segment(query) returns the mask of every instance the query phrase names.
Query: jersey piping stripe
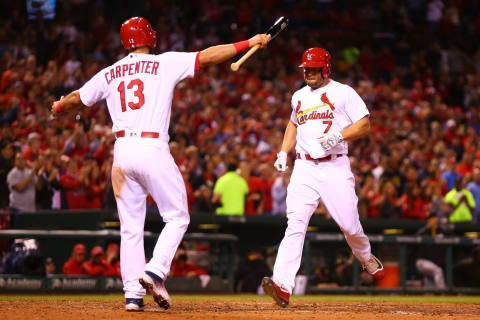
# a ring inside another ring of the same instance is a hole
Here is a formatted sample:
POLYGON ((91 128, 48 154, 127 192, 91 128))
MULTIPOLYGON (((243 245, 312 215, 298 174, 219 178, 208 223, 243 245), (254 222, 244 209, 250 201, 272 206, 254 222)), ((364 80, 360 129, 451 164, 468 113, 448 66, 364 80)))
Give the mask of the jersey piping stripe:
MULTIPOLYGON (((313 107, 309 109, 299 111, 296 115, 296 117, 297 119, 307 113, 322 107, 327 106, 329 105, 325 103, 324 104, 314 107, 313 107)), ((332 103, 333 105, 335 104, 333 103, 332 103)))

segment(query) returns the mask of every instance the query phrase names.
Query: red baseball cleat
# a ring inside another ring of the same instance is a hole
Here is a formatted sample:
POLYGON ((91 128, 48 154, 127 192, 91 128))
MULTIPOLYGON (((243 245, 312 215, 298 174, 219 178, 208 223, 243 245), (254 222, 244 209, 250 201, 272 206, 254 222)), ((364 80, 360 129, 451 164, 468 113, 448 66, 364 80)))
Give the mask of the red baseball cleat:
POLYGON ((374 279, 378 280, 382 280, 385 276, 385 272, 382 264, 380 260, 372 254, 369 260, 367 261, 362 265, 363 269, 367 271, 374 279))
POLYGON ((265 293, 273 298, 278 305, 284 308, 289 304, 289 299, 290 295, 289 293, 284 291, 278 286, 274 283, 272 279, 268 277, 264 277, 261 284, 263 289, 265 293))

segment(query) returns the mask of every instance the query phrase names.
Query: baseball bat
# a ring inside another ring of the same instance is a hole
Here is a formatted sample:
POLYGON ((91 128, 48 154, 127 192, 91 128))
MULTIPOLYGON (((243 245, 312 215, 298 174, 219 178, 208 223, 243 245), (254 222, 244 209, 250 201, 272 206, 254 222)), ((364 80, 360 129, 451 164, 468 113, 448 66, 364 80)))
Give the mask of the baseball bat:
MULTIPOLYGON (((269 37, 269 41, 270 41, 278 35, 281 31, 285 29, 288 24, 288 18, 282 16, 278 19, 276 21, 267 31, 266 33, 269 37)), ((251 48, 237 61, 231 64, 231 70, 233 71, 237 71, 242 64, 252 55, 257 51, 260 46, 260 45, 257 44, 251 48)))
POLYGON ((252 55, 257 51, 260 47, 259 43, 251 48, 237 61, 231 64, 231 70, 233 71, 237 71, 241 65, 242 64, 252 55))

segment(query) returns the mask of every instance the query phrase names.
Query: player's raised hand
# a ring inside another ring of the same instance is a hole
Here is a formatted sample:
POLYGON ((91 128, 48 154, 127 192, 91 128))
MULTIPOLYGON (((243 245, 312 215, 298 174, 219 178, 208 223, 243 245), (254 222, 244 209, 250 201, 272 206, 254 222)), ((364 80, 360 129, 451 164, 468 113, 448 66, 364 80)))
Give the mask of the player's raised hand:
POLYGON ((277 154, 277 158, 274 164, 274 167, 280 172, 285 172, 288 167, 287 166, 287 153, 283 151, 282 151, 278 153, 277 154))
POLYGON ((258 44, 259 46, 260 44, 260 48, 265 48, 267 45, 270 39, 270 37, 266 34, 258 34, 248 40, 249 42, 250 47, 252 47, 258 44))
POLYGON ((344 140, 342 134, 339 132, 330 131, 329 133, 325 134, 318 138, 320 143, 322 147, 325 151, 328 151, 335 147, 338 144, 344 140))
POLYGON ((61 109, 61 100, 65 97, 61 96, 60 100, 55 101, 52 103, 51 110, 51 114, 53 118, 55 118, 61 109))

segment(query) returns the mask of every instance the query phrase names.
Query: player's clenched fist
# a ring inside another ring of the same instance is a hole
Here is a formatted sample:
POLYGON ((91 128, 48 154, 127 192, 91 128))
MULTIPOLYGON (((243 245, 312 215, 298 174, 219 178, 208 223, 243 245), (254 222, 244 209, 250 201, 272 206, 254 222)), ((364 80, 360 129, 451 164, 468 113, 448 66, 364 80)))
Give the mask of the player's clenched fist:
POLYGON ((51 107, 51 111, 52 117, 56 117, 59 112, 60 114, 62 107, 61 101, 63 99, 63 95, 60 99, 61 100, 56 101, 53 102, 51 107))
POLYGON ((252 47, 258 44, 259 44, 261 48, 265 48, 267 45, 267 44, 270 39, 270 37, 266 34, 258 34, 248 40, 249 42, 249 46, 252 47))
POLYGON ((274 167, 280 172, 285 172, 287 168, 288 168, 286 164, 287 162, 287 153, 283 151, 282 151, 278 153, 277 154, 277 158, 274 164, 274 167))
POLYGON ((325 151, 328 151, 335 147, 338 144, 344 140, 342 135, 340 132, 336 132, 330 131, 329 133, 325 134, 318 138, 322 147, 325 151))

